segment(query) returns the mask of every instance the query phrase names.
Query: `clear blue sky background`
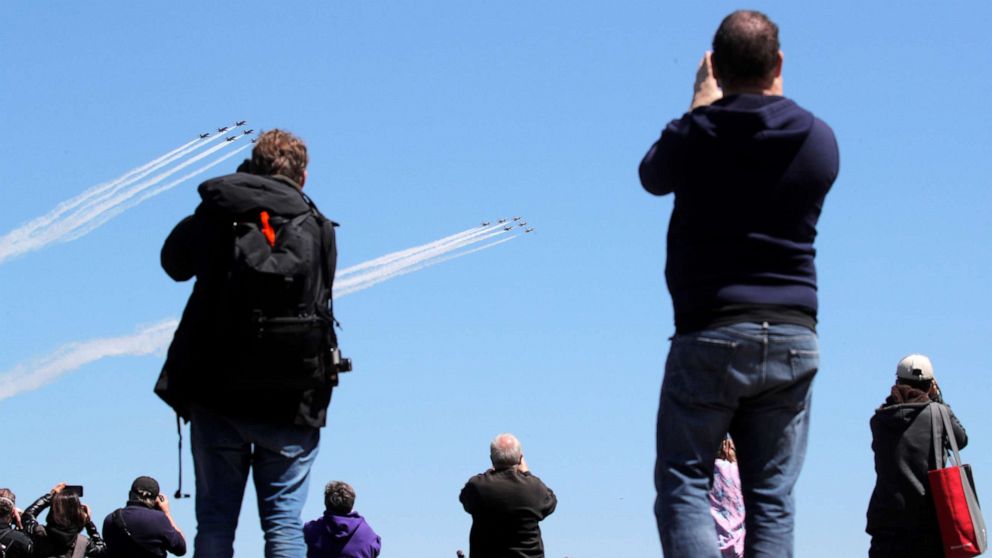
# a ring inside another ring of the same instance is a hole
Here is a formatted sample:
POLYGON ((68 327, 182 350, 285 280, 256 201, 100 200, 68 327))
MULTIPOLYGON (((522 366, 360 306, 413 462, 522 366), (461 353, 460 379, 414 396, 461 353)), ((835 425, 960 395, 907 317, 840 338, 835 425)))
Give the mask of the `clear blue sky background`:
MULTIPOLYGON (((785 92, 833 126, 841 148, 842 167, 819 226, 822 367, 816 383, 810 450, 798 489, 797 556, 809 558, 865 555, 864 512, 874 479, 868 419, 889 390, 898 358, 914 350, 931 355, 945 394, 972 437, 964 458, 974 464, 983 502, 992 501, 989 407, 990 271, 990 87, 989 2, 865 3, 833 2, 543 2, 17 2, 7 5, 0 41, 0 138, 2 233, 53 208, 57 203, 157 156, 199 133, 244 117, 253 128, 285 127, 305 138, 312 152, 308 193, 338 222, 342 266, 461 231, 485 219, 520 213, 539 229, 535 235, 356 293, 337 304, 343 347, 356 364, 335 395, 304 515, 319 516, 323 481, 344 478, 358 489, 357 507, 383 537, 386 557, 445 557, 466 546, 470 522, 456 498, 467 477, 488 467, 487 441, 499 431, 517 432, 533 470, 559 494, 560 508, 542 524, 548 557, 658 556, 653 514, 654 416, 673 314, 663 280, 664 236, 673 200, 652 198, 639 188, 636 165, 665 122, 686 110, 696 66, 722 16, 739 7, 761 8, 780 24, 785 60, 785 92)), ((99 519, 123 503, 131 479, 149 473, 175 490, 175 418, 151 391, 162 357, 102 359, 40 389, 0 402, 4 432, 0 484, 14 488, 23 506, 61 480, 83 485, 99 519)), ((0 372, 75 340, 120 335, 181 312, 191 285, 172 283, 158 267, 158 250, 167 233, 198 201, 192 182, 132 209, 87 237, 19 257, 0 265, 0 372)), ((237 556, 262 555, 253 497, 248 495, 237 540, 237 556)), ((173 504, 178 521, 191 538, 196 528, 190 500, 173 504)))

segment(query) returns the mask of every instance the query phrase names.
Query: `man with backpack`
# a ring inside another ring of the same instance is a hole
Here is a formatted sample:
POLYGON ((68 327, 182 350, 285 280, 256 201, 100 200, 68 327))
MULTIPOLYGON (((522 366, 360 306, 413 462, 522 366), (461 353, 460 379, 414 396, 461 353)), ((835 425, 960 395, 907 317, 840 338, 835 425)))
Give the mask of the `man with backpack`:
POLYGON ((335 224, 323 216, 302 190, 307 179, 307 149, 302 140, 278 128, 259 135, 251 156, 234 174, 205 181, 198 190, 202 200, 193 215, 178 223, 165 242, 160 258, 167 275, 178 281, 197 278, 154 391, 191 424, 192 452, 195 464, 197 533, 193 543, 195 556, 230 557, 245 486, 250 469, 257 494, 260 519, 265 535, 265 557, 304 557, 306 552, 300 515, 306 499, 310 469, 317 453, 319 434, 341 366, 331 311, 331 292, 336 263, 335 224))

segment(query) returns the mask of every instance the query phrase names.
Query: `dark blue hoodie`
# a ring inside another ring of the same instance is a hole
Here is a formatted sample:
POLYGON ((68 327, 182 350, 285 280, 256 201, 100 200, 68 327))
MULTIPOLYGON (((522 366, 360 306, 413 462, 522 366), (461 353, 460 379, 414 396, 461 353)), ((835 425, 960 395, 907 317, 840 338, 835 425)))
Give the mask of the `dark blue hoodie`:
POLYGON ((336 515, 326 511, 321 518, 306 523, 304 527, 304 536, 308 548, 307 558, 376 558, 381 550, 381 539, 358 513, 352 512, 346 515, 336 515))
POLYGON ((643 188, 655 195, 675 194, 675 203, 669 226, 666 278, 673 301, 677 331, 684 332, 735 321, 735 317, 750 316, 769 311, 784 321, 814 326, 817 308, 814 238, 823 201, 839 170, 839 155, 833 132, 826 124, 785 97, 744 94, 727 97, 697 109, 670 123, 639 165, 643 188))

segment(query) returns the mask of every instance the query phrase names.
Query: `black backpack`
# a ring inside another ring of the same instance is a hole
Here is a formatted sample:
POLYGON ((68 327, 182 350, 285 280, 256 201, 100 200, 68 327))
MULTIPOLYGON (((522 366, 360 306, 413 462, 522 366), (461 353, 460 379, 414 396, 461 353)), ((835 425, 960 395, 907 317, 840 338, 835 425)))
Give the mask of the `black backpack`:
POLYGON ((227 383, 233 390, 293 390, 334 387, 337 383, 337 342, 332 305, 332 291, 336 253, 334 223, 322 215, 308 198, 301 192, 310 209, 298 215, 274 215, 263 209, 240 217, 233 224, 233 254, 224 288, 229 310, 227 335, 234 346, 229 354, 234 366, 225 366, 232 376, 227 383))

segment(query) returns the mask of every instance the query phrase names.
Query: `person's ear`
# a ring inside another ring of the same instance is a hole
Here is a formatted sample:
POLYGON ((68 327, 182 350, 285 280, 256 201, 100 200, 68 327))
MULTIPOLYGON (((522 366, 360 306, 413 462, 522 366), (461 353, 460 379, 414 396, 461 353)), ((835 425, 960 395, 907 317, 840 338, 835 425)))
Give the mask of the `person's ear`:
POLYGON ((299 183, 301 189, 303 188, 306 181, 308 175, 307 173, 307 169, 304 169, 299 183))
POLYGON ((780 49, 778 52, 774 76, 776 79, 781 77, 782 73, 783 66, 784 60, 784 54, 780 49))

